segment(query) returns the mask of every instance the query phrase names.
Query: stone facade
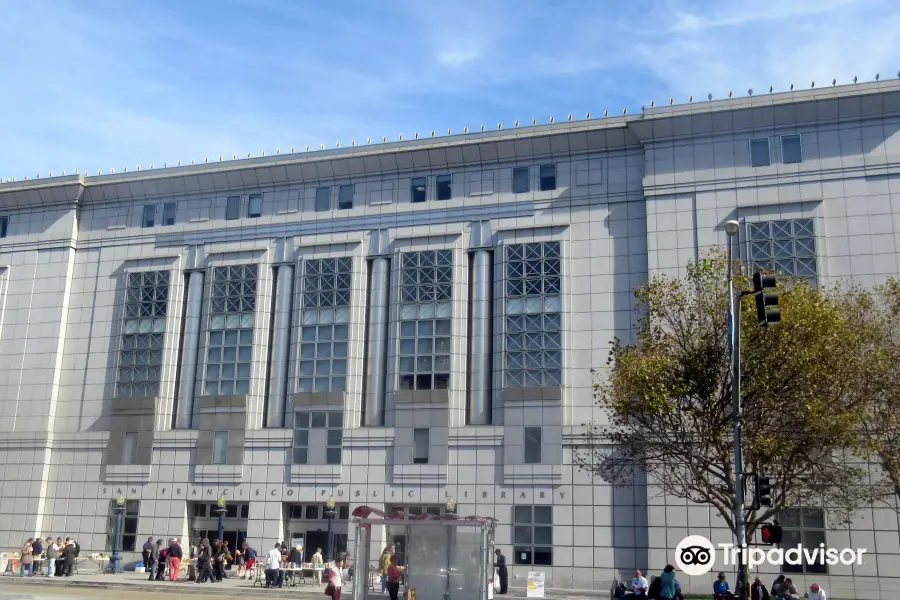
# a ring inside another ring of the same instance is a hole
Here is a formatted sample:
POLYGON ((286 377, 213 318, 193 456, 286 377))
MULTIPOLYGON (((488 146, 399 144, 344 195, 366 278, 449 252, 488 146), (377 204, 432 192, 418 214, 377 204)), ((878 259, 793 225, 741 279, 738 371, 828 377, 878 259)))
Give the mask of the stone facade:
MULTIPOLYGON (((330 495, 338 500, 337 547, 353 543, 347 513, 360 504, 439 511, 450 496, 458 502, 458 512, 498 518, 497 539, 518 577, 533 569, 546 571, 551 587, 600 588, 638 568, 659 571, 687 531, 728 542, 728 530, 713 509, 659 496, 646 481, 618 490, 576 471, 571 455, 586 422, 604 418, 593 404, 591 368, 604 366, 611 339, 632 336, 632 289, 654 273, 676 274, 708 248, 725 244, 724 221, 742 219, 741 251, 744 257, 825 282, 848 278, 868 286, 898 274, 900 218, 900 84, 882 82, 644 110, 641 114, 455 136, 99 176, 71 176, 0 184, 0 215, 9 222, 0 249, 0 547, 17 548, 28 535, 75 535, 86 552, 109 550, 110 501, 120 492, 129 499, 124 542, 138 548, 147 535, 193 537, 216 528, 209 505, 225 493, 230 506, 225 529, 263 550, 277 540, 303 537, 307 546, 324 545, 322 505, 330 495)), ((795 575, 795 581, 818 580, 835 596, 893 597, 900 585, 900 546, 896 512, 874 506, 847 529, 829 524, 827 515, 795 512, 784 517, 789 535, 838 547, 866 547, 870 558, 860 567, 830 567, 828 574, 795 575)), ((686 589, 706 591, 710 577, 684 578, 686 589)))

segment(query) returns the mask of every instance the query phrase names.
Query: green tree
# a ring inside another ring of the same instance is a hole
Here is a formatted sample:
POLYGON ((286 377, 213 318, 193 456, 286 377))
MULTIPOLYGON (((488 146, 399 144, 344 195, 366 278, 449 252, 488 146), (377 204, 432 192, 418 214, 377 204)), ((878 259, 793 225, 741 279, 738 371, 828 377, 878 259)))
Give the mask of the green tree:
POLYGON ((860 361, 861 375, 859 379, 860 393, 868 400, 866 416, 861 423, 866 440, 861 457, 877 467, 874 476, 878 478, 874 484, 882 494, 882 499, 886 501, 896 510, 900 509, 900 281, 890 278, 885 284, 877 286, 870 290, 855 290, 850 293, 854 301, 854 317, 867 334, 860 361))
MULTIPOLYGON (((718 251, 688 266, 684 278, 655 277, 635 291, 639 321, 633 343, 614 340, 604 375, 594 386, 594 398, 608 420, 587 424, 581 447, 575 451, 577 466, 616 485, 630 485, 636 470, 647 472, 649 482, 668 495, 715 507, 734 532, 733 501, 735 490, 732 427, 732 392, 728 337, 727 261, 718 251)), ((848 295, 821 290, 799 282, 779 288, 782 322, 770 328, 758 328, 753 300, 745 297, 741 313, 744 472, 764 473, 773 479, 772 506, 745 513, 748 540, 760 524, 770 521, 784 506, 824 506, 844 520, 873 496, 865 464, 855 459, 865 452, 861 425, 866 414, 865 399, 852 385, 860 377, 860 350, 867 336, 858 319, 847 313, 848 295)), ((735 277, 736 290, 753 288, 745 275, 735 277)))

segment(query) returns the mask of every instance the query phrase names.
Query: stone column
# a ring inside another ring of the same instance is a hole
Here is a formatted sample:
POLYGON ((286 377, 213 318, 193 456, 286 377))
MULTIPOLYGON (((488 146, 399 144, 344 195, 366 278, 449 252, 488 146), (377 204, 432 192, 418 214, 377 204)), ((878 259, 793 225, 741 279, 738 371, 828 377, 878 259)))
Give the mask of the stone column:
POLYGON ((284 427, 286 401, 288 385, 289 356, 290 346, 294 269, 292 265, 283 264, 278 267, 275 295, 275 302, 273 318, 271 361, 269 372, 269 388, 267 410, 267 426, 275 428, 284 427))
POLYGON ((385 424, 386 369, 389 315, 390 277, 390 259, 386 256, 375 256, 370 263, 370 288, 368 310, 368 328, 367 361, 365 375, 366 390, 364 420, 364 427, 379 427, 385 424))
POLYGON ((491 313, 492 299, 492 255, 488 248, 478 248, 473 253, 471 276, 471 306, 469 326, 470 343, 469 348, 469 367, 468 422, 473 425, 490 425, 491 419, 492 371, 491 367, 492 349, 492 317, 491 313))
POLYGON ((176 429, 192 429, 195 411, 194 405, 198 365, 198 355, 200 343, 204 273, 201 269, 190 272, 188 280, 187 300, 185 304, 183 347, 180 384, 176 420, 176 429))

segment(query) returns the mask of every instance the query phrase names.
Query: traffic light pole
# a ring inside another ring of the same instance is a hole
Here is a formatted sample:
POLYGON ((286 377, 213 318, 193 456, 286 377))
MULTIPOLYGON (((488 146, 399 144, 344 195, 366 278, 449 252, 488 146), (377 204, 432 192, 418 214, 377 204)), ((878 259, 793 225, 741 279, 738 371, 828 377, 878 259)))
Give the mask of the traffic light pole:
POLYGON ((728 237, 727 254, 728 274, 729 312, 731 343, 731 370, 733 413, 732 418, 733 426, 735 475, 734 521, 737 540, 738 556, 738 567, 736 587, 739 600, 747 600, 747 580, 743 557, 746 546, 746 533, 744 521, 744 482, 742 448, 742 430, 741 421, 742 415, 740 381, 740 346, 741 300, 743 293, 734 289, 734 271, 733 250, 734 238, 737 232, 737 227, 732 231, 726 226, 728 237))

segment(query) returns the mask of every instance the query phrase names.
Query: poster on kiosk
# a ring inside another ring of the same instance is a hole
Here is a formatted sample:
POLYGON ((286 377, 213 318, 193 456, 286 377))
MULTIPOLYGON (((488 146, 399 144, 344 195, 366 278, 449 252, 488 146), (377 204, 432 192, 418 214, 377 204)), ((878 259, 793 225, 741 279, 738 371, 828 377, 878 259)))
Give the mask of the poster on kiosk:
POLYGON ((526 597, 531 598, 545 598, 545 572, 528 572, 527 577, 527 586, 526 597))

